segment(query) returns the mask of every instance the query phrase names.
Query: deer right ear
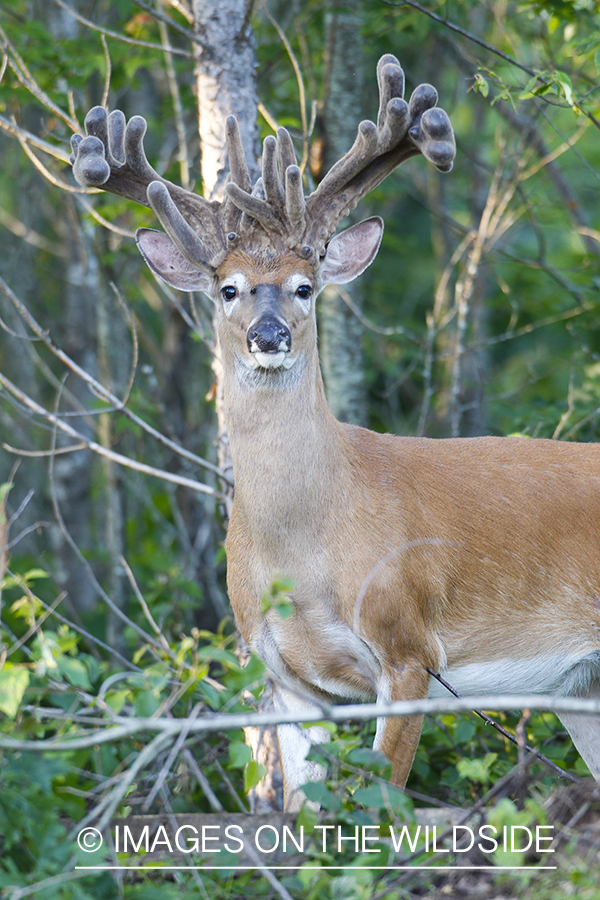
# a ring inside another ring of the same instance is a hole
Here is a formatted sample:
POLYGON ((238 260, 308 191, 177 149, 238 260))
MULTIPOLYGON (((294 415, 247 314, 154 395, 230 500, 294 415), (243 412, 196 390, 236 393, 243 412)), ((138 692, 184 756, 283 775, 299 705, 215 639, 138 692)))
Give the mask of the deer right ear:
POLYGON ((377 215, 361 222, 334 236, 327 246, 326 254, 321 263, 320 276, 324 284, 345 284, 355 279, 369 266, 377 254, 382 238, 384 226, 383 220, 377 215))
POLYGON ((152 272, 168 284, 182 291, 200 291, 209 294, 212 286, 212 276, 207 272, 195 266, 184 257, 167 234, 157 230, 146 228, 139 228, 136 233, 136 242, 141 253, 152 272))

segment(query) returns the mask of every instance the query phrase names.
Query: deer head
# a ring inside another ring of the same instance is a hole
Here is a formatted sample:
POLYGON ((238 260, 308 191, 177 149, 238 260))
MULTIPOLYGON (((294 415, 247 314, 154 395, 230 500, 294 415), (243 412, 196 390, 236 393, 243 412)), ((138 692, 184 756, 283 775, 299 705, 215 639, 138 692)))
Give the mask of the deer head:
POLYGON ((137 115, 127 123, 119 110, 108 115, 102 107, 93 108, 85 119, 86 137, 75 135, 72 140, 74 177, 84 186, 99 187, 152 207, 165 232, 141 227, 136 234, 137 245, 152 271, 170 285, 185 291, 203 291, 217 304, 220 319, 236 324, 244 296, 253 295, 253 314, 238 348, 248 368, 289 369, 295 360, 290 321, 298 328, 314 309, 314 299, 326 283, 346 284, 364 271, 377 254, 383 231, 383 220, 374 216, 332 237, 340 220, 369 192, 402 162, 420 152, 441 171, 451 170, 455 153, 454 135, 446 112, 436 107, 437 91, 426 83, 416 88, 408 102, 404 100, 404 74, 396 58, 388 54, 380 59, 377 70, 380 99, 377 123, 362 121, 353 147, 332 167, 313 193, 306 197, 290 134, 282 128, 264 140, 261 177, 252 186, 235 117, 227 119, 227 136, 230 170, 225 200, 210 202, 161 178, 148 163, 143 148, 146 121, 137 115))

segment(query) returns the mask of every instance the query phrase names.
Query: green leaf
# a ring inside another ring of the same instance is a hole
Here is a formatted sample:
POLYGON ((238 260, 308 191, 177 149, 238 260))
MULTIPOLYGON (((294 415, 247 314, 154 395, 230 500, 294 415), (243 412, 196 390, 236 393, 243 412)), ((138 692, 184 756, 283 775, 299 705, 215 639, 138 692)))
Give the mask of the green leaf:
POLYGON ((134 697, 134 705, 136 713, 139 717, 150 717, 156 712, 160 704, 160 698, 153 690, 144 690, 146 691, 141 691, 134 697))
POLYGON ((497 753, 487 753, 483 759, 479 758, 475 759, 462 759, 457 762, 457 770, 461 777, 482 783, 487 783, 490 779, 490 770, 497 757, 497 753))
POLYGON ((118 715, 122 710, 125 704, 131 695, 130 690, 124 689, 125 690, 111 691, 107 692, 105 699, 108 706, 118 715))
POLYGON ((476 73, 474 77, 474 81, 473 90, 479 92, 482 96, 486 98, 489 93, 489 83, 480 73, 476 73))
POLYGON ((392 785, 371 784, 363 788, 359 788, 353 793, 353 800, 367 808, 376 809, 385 809, 390 807, 396 812, 400 810, 407 813, 410 816, 412 812, 412 805, 410 800, 401 789, 392 785))
POLYGON ((381 751, 377 751, 367 747, 359 747, 351 750, 348 756, 348 762, 368 771, 381 775, 386 775, 391 776, 391 764, 385 755, 381 751))
POLYGON ((232 742, 229 747, 230 765, 233 768, 243 768, 251 762, 252 758, 252 751, 249 745, 243 742, 232 742))
POLYGON ((87 690, 91 690, 91 685, 88 674, 88 671, 85 665, 80 659, 65 655, 60 657, 57 661, 58 668, 61 673, 74 687, 78 687, 87 690))
POLYGON ((263 764, 260 764, 254 760, 251 760, 246 766, 244 772, 244 790, 247 792, 259 783, 266 774, 267 770, 263 764))
POLYGON ((476 728, 475 723, 467 719, 463 719, 458 722, 454 733, 454 737, 456 741, 462 744, 472 739, 476 732, 476 728))
POLYGON ((12 666, 6 663, 4 668, 0 673, 0 710, 6 714, 10 719, 15 717, 24 694, 29 684, 30 678, 29 670, 22 666, 12 666))

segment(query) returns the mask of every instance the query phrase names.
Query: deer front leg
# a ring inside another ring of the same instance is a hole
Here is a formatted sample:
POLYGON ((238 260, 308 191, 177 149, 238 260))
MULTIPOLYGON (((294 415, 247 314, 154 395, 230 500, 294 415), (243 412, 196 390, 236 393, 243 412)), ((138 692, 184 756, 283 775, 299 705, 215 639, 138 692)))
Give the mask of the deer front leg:
MULTIPOLYGON (((374 745, 374 749, 383 751, 392 764, 392 780, 403 788, 409 775, 420 738, 423 720, 423 716, 392 716, 378 719, 374 745)), ((385 687, 378 695, 378 702, 393 702, 397 701, 423 699, 427 697, 429 681, 429 675, 423 665, 416 663, 408 663, 403 666, 387 670, 385 687)))
MULTIPOLYGON (((328 742, 330 736, 328 730, 319 726, 313 726, 306 728, 296 724, 283 724, 277 726, 277 736, 283 779, 283 811, 293 813, 299 811, 306 801, 314 810, 319 808, 317 803, 307 801, 300 787, 310 781, 322 781, 325 776, 325 768, 317 763, 306 760, 311 744, 328 742)), ((275 682, 273 692, 273 701, 276 712, 299 712, 313 715, 320 712, 320 706, 275 682)))

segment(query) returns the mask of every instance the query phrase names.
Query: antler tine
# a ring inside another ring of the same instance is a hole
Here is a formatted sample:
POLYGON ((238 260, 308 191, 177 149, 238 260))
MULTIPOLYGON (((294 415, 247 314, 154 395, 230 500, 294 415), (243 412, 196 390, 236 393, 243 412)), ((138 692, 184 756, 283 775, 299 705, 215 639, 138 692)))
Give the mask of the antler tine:
POLYGON ((246 193, 233 182, 229 182, 226 186, 226 190, 228 195, 239 210, 258 221, 268 232, 277 233, 281 233, 282 224, 281 219, 275 210, 266 200, 252 194, 246 193))
POLYGON ((95 188, 103 187, 111 173, 110 167, 105 157, 105 150, 102 141, 96 137, 90 137, 84 138, 78 134, 71 136, 71 146, 72 150, 71 159, 75 180, 84 187, 95 188))
POLYGON ((300 168, 296 165, 291 165, 286 169, 285 176, 286 191, 285 192, 285 206, 288 221, 293 233, 289 236, 289 242, 294 243, 298 229, 304 229, 305 223, 305 201, 302 180, 302 176, 300 168))
POLYGON ((288 167, 297 164, 295 152, 291 137, 287 129, 281 127, 277 129, 277 144, 279 169, 282 179, 288 167))
POLYGON ((226 255, 226 250, 215 259, 209 248, 200 238, 182 215, 170 194, 166 185, 158 181, 154 181, 148 186, 147 193, 149 203, 166 232, 188 262, 207 273, 214 274, 215 269, 226 255))
POLYGON ((124 166, 126 159, 125 137, 126 127, 126 120, 124 114, 119 110, 113 110, 108 117, 108 144, 113 160, 113 164, 124 166))
POLYGON ((379 90, 380 100, 377 123, 377 128, 382 129, 384 125, 389 101, 394 98, 404 99, 405 82, 404 73, 397 58, 391 54, 386 54, 380 58, 377 67, 377 79, 379 90))
POLYGON ((409 136, 422 154, 442 172, 449 172, 452 168, 456 150, 453 130, 449 119, 445 111, 436 107, 438 95, 436 89, 430 85, 425 84, 416 88, 410 99, 409 108, 411 119, 416 123, 409 128, 409 136))
POLYGON ((230 171, 230 176, 233 182, 249 194, 252 189, 252 184, 248 168, 246 161, 237 120, 234 115, 229 115, 226 121, 226 137, 228 150, 230 171))
MULTIPOLYGON (((99 187, 153 209, 169 235, 188 262, 203 270, 215 268, 225 258, 227 242, 219 219, 226 218, 227 211, 197 195, 165 180, 149 165, 142 142, 147 128, 144 117, 134 116, 127 123, 122 112, 116 109, 109 116, 103 107, 98 106, 90 110, 85 119, 86 136, 74 135, 71 142, 73 151, 71 159, 76 180, 84 186, 99 187), (203 240, 197 235, 203 233, 203 240)), ((231 155, 236 176, 241 183, 249 187, 250 180, 235 123, 231 135, 231 155)), ((234 218, 239 219, 239 211, 234 209, 234 218)))
POLYGON ((164 181, 148 162, 143 145, 143 141, 147 128, 146 119, 137 115, 131 118, 127 124, 124 139, 124 150, 128 168, 134 176, 147 185, 152 181, 157 180, 164 181))
POLYGON ((285 201, 284 189, 278 173, 277 162, 278 140, 272 135, 268 135, 263 142, 262 171, 262 180, 266 199, 271 204, 282 209, 285 201))

